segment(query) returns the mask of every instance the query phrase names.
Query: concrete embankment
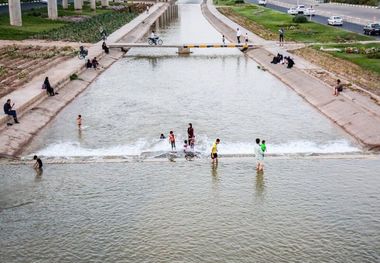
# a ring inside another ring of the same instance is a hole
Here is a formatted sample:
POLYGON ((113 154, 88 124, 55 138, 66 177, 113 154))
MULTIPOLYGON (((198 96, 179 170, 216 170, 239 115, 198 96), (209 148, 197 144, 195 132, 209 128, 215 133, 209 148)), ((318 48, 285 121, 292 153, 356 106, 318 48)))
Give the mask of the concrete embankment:
POLYGON ((353 137, 367 150, 380 150, 380 107, 370 100, 371 99, 358 93, 348 92, 337 97, 332 95, 333 91, 332 87, 328 86, 323 82, 307 73, 307 69, 315 69, 319 67, 312 64, 299 57, 289 54, 283 49, 279 47, 274 48, 272 43, 263 39, 246 29, 232 21, 217 11, 210 0, 206 3, 202 3, 202 12, 209 22, 231 42, 236 42, 236 28, 239 27, 244 32, 248 32, 250 38, 256 44, 262 45, 262 47, 248 51, 246 55, 253 59, 259 64, 295 91, 302 97, 353 137), (289 69, 283 65, 270 63, 273 57, 277 52, 294 57, 296 64, 295 68, 289 69))
MULTIPOLYGON (((111 50, 109 55, 105 55, 101 47, 102 42, 99 42, 88 48, 90 58, 97 57, 101 66, 100 70, 86 69, 84 65, 85 61, 80 60, 76 57, 66 61, 48 70, 42 75, 36 77, 25 86, 0 99, 4 104, 7 98, 11 98, 16 104, 16 109, 20 118, 21 123, 8 127, 4 124, 9 117, 1 114, 0 121, 1 128, 0 133, 0 157, 15 157, 19 156, 37 133, 45 126, 68 104, 83 91, 106 69, 116 61, 123 56, 124 52, 120 50, 111 50), (41 87, 45 76, 48 76, 53 87, 59 91, 59 95, 52 97, 47 97, 46 92, 41 87), (75 80, 69 80, 74 73, 79 77, 75 80)), ((150 8, 149 14, 143 13, 124 26, 113 33, 108 37, 107 42, 112 43, 120 41, 136 42, 144 36, 159 17, 164 14, 170 5, 169 3, 157 3, 150 8)))

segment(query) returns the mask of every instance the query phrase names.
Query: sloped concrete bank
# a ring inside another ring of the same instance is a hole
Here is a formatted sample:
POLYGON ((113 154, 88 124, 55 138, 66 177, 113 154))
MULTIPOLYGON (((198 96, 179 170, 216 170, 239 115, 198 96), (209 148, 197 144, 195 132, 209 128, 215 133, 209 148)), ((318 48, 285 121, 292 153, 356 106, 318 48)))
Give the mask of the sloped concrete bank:
MULTIPOLYGON (((260 48, 251 50, 245 53, 247 55, 279 79, 344 130, 354 138, 367 150, 380 150, 380 107, 374 103, 366 101, 372 105, 363 105, 360 94, 348 96, 340 96, 336 97, 332 95, 332 88, 316 78, 307 73, 304 69, 317 66, 308 63, 297 57, 295 60, 301 62, 302 66, 293 67, 292 69, 288 69, 282 65, 270 64, 274 53, 273 48, 269 48, 264 45, 260 48)), ((256 40, 261 44, 267 42, 232 21, 217 11, 213 5, 212 0, 202 3, 202 12, 208 21, 231 42, 235 42, 236 36, 236 28, 238 27, 244 32, 249 32, 250 38, 256 40)))
MULTIPOLYGON (((8 127, 5 124, 8 117, 4 115, 0 115, 0 123, 2 130, 0 130, 0 157, 9 158, 16 158, 21 155, 25 148, 31 141, 35 135, 51 121, 59 112, 82 92, 103 72, 116 61, 123 56, 124 52, 120 50, 110 50, 110 54, 105 55, 101 47, 102 42, 99 42, 88 48, 90 58, 97 57, 101 67, 99 70, 89 69, 85 69, 84 65, 85 61, 74 58, 64 62, 48 70, 42 75, 36 77, 24 87, 9 94, 0 100, 5 102, 6 98, 11 98, 16 104, 19 117, 21 123, 8 127), (53 87, 59 91, 59 95, 52 97, 47 97, 45 91, 41 90, 41 86, 45 76, 49 76, 50 81, 53 87), (75 80, 69 80, 74 73, 79 77, 75 80)), ((142 38, 150 29, 155 22, 167 9, 171 5, 168 3, 156 3, 150 10, 149 14, 143 13, 121 28, 116 31, 108 37, 107 42, 110 43, 121 41, 136 42, 142 38)))

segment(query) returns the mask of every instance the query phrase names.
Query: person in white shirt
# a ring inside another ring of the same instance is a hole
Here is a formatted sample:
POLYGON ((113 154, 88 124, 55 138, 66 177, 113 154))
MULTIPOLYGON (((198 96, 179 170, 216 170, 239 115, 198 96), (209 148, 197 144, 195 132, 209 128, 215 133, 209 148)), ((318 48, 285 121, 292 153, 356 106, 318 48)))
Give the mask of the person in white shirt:
POLYGON ((264 154, 261 148, 260 144, 260 140, 258 137, 256 140, 256 143, 254 147, 254 151, 256 162, 256 170, 259 171, 263 171, 264 165, 264 154))
POLYGON ((248 44, 248 33, 246 33, 245 36, 245 43, 248 44))
POLYGON ((238 27, 236 33, 238 44, 242 43, 240 42, 241 32, 239 28, 238 27))

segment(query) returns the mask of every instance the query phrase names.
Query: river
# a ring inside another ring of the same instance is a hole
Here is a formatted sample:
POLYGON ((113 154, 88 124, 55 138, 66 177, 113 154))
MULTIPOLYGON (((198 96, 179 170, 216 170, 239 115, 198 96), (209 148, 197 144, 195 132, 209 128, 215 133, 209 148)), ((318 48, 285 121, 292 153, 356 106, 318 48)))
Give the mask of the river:
MULTIPOLYGON (((0 253, 2 262, 378 262, 380 242, 380 181, 377 176, 380 166, 378 155, 368 155, 346 134, 282 83, 236 49, 194 49, 190 56, 177 56, 176 49, 134 48, 105 72, 79 97, 69 105, 38 135, 25 155, 25 159, 36 153, 42 157, 45 167, 42 175, 38 175, 24 162, 0 164, 0 253), (170 149, 167 141, 159 139, 160 134, 173 130, 177 136, 177 150, 181 153, 188 122, 193 123, 196 137, 195 149, 201 157, 188 162, 181 157, 171 162, 165 157, 170 149), (256 173, 252 156, 255 137, 267 140, 268 153, 263 174, 256 173), (222 140, 218 150, 221 156, 218 167, 212 167, 207 157, 212 143, 217 137, 222 140), (75 121, 78 114, 83 116, 83 129, 79 132, 75 121)), ((164 43, 221 42, 221 35, 204 20, 197 1, 179 3, 179 17, 158 31, 164 43)))

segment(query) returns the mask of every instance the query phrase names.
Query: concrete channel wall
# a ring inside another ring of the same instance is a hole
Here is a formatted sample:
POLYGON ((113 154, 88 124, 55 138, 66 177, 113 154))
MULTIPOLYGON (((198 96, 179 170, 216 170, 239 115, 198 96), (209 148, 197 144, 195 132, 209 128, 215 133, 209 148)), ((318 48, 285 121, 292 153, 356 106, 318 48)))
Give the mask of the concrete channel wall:
POLYGON ((220 13, 213 5, 211 0, 202 3, 202 11, 207 20, 230 41, 235 42, 236 36, 236 28, 238 27, 244 32, 246 32, 256 40, 263 44, 261 48, 251 50, 245 53, 246 55, 254 60, 273 75, 295 91, 303 98, 330 119, 354 138, 367 150, 380 150, 380 107, 368 99, 365 106, 362 102, 362 96, 359 94, 354 94, 350 97, 344 95, 336 96, 332 95, 333 89, 318 79, 307 73, 307 68, 314 68, 314 65, 303 62, 301 58, 295 57, 296 67, 289 69, 282 65, 270 63, 275 53, 278 49, 273 50, 272 45, 265 46, 265 40, 259 38, 258 36, 232 21, 220 13))
MULTIPOLYGON (((5 115, 0 115, 0 157, 15 158, 24 152, 26 147, 37 133, 51 121, 60 111, 83 91, 103 72, 111 65, 124 55, 123 51, 114 49, 110 50, 110 54, 106 55, 101 48, 102 40, 88 48, 89 54, 89 58, 97 57, 101 67, 99 70, 89 69, 85 69, 85 60, 80 60, 76 57, 68 60, 50 69, 43 74, 34 78, 31 82, 0 99, 5 102, 6 98, 11 98, 16 104, 16 109, 21 123, 8 127, 5 124, 9 118, 5 115), (48 76, 51 84, 59 94, 53 97, 47 97, 46 92, 40 88, 46 75, 48 76), (78 79, 70 81, 70 77, 74 74, 78 74, 78 79)), ((144 12, 124 26, 113 33, 107 38, 107 42, 112 43, 120 41, 136 42, 142 38, 158 20, 172 5, 168 3, 159 2, 150 8, 149 14, 144 12)))

